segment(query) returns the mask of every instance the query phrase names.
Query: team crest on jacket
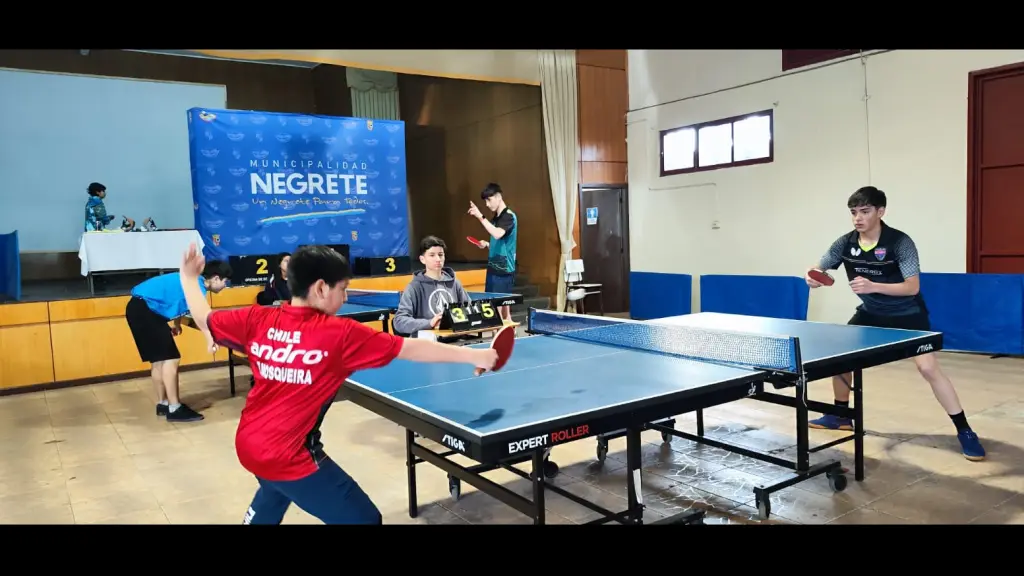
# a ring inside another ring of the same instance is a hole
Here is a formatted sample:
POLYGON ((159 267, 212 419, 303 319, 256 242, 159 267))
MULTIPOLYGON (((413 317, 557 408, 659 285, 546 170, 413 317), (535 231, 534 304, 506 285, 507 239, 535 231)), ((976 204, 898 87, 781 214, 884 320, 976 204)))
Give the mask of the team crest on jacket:
POLYGON ((882 247, 881 247, 874 250, 874 254, 876 258, 876 259, 880 261, 884 259, 886 255, 886 248, 882 247))

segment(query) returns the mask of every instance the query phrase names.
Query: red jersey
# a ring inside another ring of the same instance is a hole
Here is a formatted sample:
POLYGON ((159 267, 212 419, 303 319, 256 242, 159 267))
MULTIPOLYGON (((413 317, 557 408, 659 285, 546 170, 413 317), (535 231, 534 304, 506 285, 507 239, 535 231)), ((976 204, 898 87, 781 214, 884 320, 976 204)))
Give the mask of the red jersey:
POLYGON ((236 434, 236 449, 240 464, 257 477, 272 481, 300 480, 318 470, 318 463, 325 457, 320 440, 320 424, 344 381, 355 371, 386 366, 401 352, 403 339, 371 328, 347 318, 328 315, 311 308, 293 306, 285 303, 278 307, 257 306, 228 310, 215 310, 209 315, 208 325, 215 341, 221 346, 246 353, 255 379, 255 385, 248 396, 236 434))

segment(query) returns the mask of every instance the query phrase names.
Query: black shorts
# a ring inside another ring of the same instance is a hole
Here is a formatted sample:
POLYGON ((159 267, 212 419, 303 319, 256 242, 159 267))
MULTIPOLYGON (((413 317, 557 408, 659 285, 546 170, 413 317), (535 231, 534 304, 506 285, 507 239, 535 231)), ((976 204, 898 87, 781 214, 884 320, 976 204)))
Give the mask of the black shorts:
POLYGON ((878 315, 869 313, 862 310, 858 309, 848 323, 850 325, 910 330, 919 331, 931 331, 929 315, 926 309, 916 313, 903 315, 878 315))
POLYGON ((151 310, 142 298, 132 297, 126 307, 126 319, 133 336, 139 355, 144 362, 154 363, 162 361, 180 359, 180 354, 168 324, 169 320, 151 310))

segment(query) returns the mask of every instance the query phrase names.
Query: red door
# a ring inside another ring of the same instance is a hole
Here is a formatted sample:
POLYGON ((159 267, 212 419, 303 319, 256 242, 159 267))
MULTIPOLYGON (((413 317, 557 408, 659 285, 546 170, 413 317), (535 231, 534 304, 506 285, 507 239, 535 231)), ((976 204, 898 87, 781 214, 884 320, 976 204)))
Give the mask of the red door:
POLYGON ((1024 62, 1014 65, 973 72, 969 75, 968 178, 968 256, 967 271, 971 273, 1024 273, 1024 193, 1024 62))

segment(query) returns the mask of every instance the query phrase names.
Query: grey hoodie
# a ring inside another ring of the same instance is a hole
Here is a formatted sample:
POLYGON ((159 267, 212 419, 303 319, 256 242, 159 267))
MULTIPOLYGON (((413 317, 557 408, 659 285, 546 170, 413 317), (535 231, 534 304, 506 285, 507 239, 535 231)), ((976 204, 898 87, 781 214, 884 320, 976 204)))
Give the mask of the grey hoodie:
POLYGON ((436 281, 426 275, 424 270, 417 271, 401 296, 398 309, 393 318, 393 327, 395 332, 401 335, 411 336, 422 330, 430 330, 430 320, 442 311, 446 303, 470 303, 470 297, 456 277, 453 269, 446 267, 442 269, 441 279, 436 281))

